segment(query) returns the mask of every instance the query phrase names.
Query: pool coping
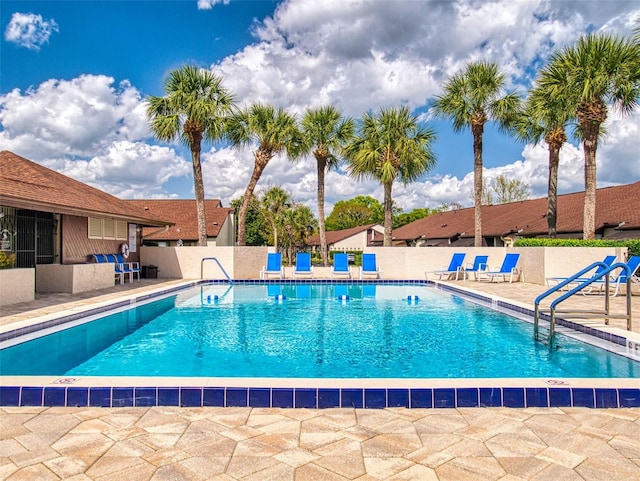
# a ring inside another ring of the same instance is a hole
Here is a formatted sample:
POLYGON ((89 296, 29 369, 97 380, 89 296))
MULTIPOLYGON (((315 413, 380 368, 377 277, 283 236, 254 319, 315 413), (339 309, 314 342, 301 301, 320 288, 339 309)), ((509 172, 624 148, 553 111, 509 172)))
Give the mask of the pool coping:
MULTIPOLYGON (((387 408, 392 407, 421 408, 496 407, 576 407, 607 408, 640 407, 640 380, 633 378, 491 378, 421 379, 389 378, 379 379, 221 378, 13 376, 3 376, 0 380, 0 406, 81 406, 98 407, 139 406, 329 408, 387 408)), ((84 317, 99 315, 114 309, 127 307, 203 284, 227 284, 227 281, 195 281, 182 282, 168 288, 161 286, 141 294, 124 295, 117 301, 102 301, 60 312, 48 314, 0 328, 0 341, 69 322, 84 317)), ((533 316, 533 310, 525 305, 475 291, 428 280, 263 280, 234 280, 234 284, 278 283, 377 284, 399 285, 408 284, 431 285, 450 293, 463 295, 520 315, 533 316)), ((611 328, 606 331, 560 319, 558 324, 623 347, 628 341, 621 329, 611 328)))

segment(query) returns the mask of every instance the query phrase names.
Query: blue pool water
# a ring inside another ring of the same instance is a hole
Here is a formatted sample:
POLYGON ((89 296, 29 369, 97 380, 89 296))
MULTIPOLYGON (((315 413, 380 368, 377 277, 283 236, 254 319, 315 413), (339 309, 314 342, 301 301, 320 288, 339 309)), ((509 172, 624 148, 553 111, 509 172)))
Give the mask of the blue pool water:
POLYGON ((532 325, 429 287, 416 285, 270 284, 266 285, 211 285, 193 288, 151 303, 4 349, 0 353, 0 375, 272 377, 328 378, 492 378, 515 377, 640 377, 640 363, 562 336, 559 349, 553 350, 532 341, 532 325))

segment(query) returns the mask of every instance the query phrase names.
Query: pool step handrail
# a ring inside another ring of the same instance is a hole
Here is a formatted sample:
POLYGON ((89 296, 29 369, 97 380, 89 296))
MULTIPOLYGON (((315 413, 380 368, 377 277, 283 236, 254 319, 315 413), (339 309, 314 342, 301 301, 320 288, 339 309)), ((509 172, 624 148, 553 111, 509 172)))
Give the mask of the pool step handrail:
POLYGON ((215 257, 206 257, 201 259, 201 279, 203 279, 203 269, 205 261, 207 261, 211 260, 215 261, 226 278, 230 284, 233 284, 233 281, 221 264, 219 260, 215 257))
POLYGON ((555 335, 555 313, 587 315, 599 317, 604 316, 605 324, 609 324, 609 318, 621 318, 627 320, 627 330, 632 330, 631 299, 631 270, 627 264, 621 262, 615 263, 609 266, 601 260, 590 265, 539 295, 534 302, 535 307, 534 316, 534 337, 536 341, 540 340, 539 332, 540 302, 545 298, 569 284, 574 283, 586 273, 598 267, 603 268, 591 277, 583 281, 579 281, 578 285, 552 301, 549 308, 550 323, 548 339, 548 344, 552 348, 555 335), (556 309, 558 304, 603 278, 605 282, 604 291, 604 300, 605 304, 604 311, 600 312, 591 310, 565 310, 561 311, 556 309), (626 276, 626 315, 614 315, 610 313, 610 292, 609 287, 610 281, 609 274, 616 269, 624 269, 626 276))

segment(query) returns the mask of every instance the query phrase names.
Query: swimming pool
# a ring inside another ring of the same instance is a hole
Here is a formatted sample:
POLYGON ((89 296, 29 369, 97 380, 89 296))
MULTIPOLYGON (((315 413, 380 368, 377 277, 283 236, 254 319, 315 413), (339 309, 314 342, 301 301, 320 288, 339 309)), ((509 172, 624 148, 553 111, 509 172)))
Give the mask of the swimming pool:
POLYGON ((640 377, 640 363, 562 336, 557 350, 532 341, 531 326, 517 319, 432 288, 418 285, 336 284, 315 284, 303 283, 196 287, 155 302, 133 308, 17 345, 0 351, 0 375, 231 377, 326 378, 508 378, 567 377, 571 378, 640 377))
POLYGON ((0 405, 253 405, 282 407, 408 407, 587 405, 592 407, 628 406, 640 403, 640 389, 563 387, 569 384, 556 378, 638 378, 639 363, 565 338, 558 351, 533 343, 530 324, 420 284, 363 283, 201 285, 69 330, 1 350, 0 371, 4 377, 22 374, 63 376, 49 386, 0 386, 0 405), (436 379, 543 378, 549 387, 474 387, 473 380, 459 387, 424 388, 436 379), (81 379, 100 379, 100 376, 123 376, 123 382, 61 387, 81 379), (332 388, 341 378, 361 379, 347 388, 332 388), (133 387, 129 376, 145 376, 148 380, 133 387), (282 379, 304 379, 294 387, 282 379), (367 379, 387 381, 372 384, 367 379))

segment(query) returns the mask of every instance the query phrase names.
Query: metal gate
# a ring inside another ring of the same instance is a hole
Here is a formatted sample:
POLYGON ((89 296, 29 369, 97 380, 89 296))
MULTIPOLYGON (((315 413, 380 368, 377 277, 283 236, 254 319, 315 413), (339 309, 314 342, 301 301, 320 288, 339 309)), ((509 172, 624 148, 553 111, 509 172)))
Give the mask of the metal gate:
POLYGON ((55 261, 56 218, 55 214, 36 211, 16 209, 4 207, 1 209, 0 226, 3 235, 2 240, 2 250, 16 254, 15 267, 20 268, 32 268, 39 264, 51 264, 55 261))

